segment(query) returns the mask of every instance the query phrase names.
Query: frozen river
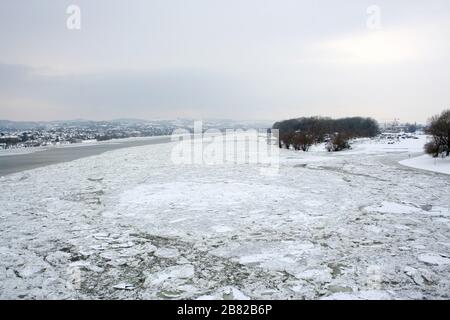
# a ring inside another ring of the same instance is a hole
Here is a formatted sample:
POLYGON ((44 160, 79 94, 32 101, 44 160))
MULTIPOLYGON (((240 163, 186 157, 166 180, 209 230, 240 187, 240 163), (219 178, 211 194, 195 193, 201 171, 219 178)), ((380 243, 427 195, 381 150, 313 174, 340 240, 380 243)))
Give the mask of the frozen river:
POLYGON ((425 139, 404 141, 391 145, 378 141, 364 141, 349 151, 329 153, 319 146, 306 153, 281 149, 279 173, 275 175, 263 175, 257 164, 177 164, 172 161, 174 143, 157 144, 114 150, 93 156, 0 177, 0 299, 205 299, 450 299, 450 176, 401 166, 398 162, 421 152, 425 139))

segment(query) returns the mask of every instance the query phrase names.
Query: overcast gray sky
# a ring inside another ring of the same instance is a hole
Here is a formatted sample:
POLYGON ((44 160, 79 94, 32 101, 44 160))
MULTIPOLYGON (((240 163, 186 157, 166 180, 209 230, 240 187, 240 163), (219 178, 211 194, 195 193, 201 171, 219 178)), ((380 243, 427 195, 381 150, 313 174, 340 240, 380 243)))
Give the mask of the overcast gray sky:
POLYGON ((430 116, 450 106, 450 4, 449 0, 411 1, 402 0, 376 1, 354 0, 339 1, 327 0, 302 1, 298 0, 77 0, 0 0, 0 119, 26 120, 141 118, 145 119, 182 117, 275 120, 302 116, 321 115, 334 117, 360 115, 373 117, 380 120, 398 118, 402 121, 424 122, 430 116), (81 10, 81 30, 70 30, 66 27, 67 7, 75 3, 81 10), (367 8, 376 4, 381 10, 381 29, 367 28, 367 8))

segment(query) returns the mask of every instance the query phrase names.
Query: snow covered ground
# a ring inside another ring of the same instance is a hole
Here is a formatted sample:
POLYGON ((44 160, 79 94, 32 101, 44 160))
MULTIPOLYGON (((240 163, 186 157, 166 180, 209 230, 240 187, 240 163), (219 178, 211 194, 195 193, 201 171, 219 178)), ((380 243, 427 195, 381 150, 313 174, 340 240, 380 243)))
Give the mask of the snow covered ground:
POLYGON ((450 158, 434 158, 428 155, 424 155, 410 159, 406 159, 400 162, 400 164, 410 167, 425 170, 442 173, 449 174, 450 176, 450 158))
POLYGON ((0 298, 115 299, 136 298, 143 299, 403 299, 450 299, 450 176, 401 166, 398 162, 421 150, 424 141, 409 139, 393 145, 379 142, 361 141, 352 150, 330 154, 318 148, 309 153, 281 150, 279 174, 263 175, 258 164, 187 165, 173 164, 171 160, 172 143, 115 150, 99 155, 10 175, 0 178, 0 298))

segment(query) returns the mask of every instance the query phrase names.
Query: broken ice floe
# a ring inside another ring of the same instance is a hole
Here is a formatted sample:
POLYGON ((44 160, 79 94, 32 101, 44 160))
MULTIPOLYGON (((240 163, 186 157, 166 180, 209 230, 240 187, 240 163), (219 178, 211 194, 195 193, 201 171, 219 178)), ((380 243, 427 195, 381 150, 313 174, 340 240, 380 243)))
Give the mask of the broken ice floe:
POLYGON ((169 259, 173 258, 177 258, 179 255, 179 251, 175 248, 158 248, 154 253, 154 254, 156 257, 169 259))
POLYGON ((240 290, 234 287, 229 286, 218 289, 216 292, 205 295, 200 296, 195 299, 197 300, 250 300, 250 298, 240 290))
POLYGON ((125 283, 120 283, 118 284, 113 286, 114 289, 121 290, 134 290, 135 288, 135 286, 131 284, 125 283))
POLYGON ((187 264, 183 264, 185 265, 180 265, 169 267, 159 272, 154 274, 150 274, 146 279, 144 285, 146 287, 157 286, 161 284, 167 280, 180 279, 188 279, 193 277, 195 273, 194 266, 187 264))
POLYGON ((442 265, 446 265, 450 264, 450 258, 446 257, 444 257, 441 255, 433 253, 426 253, 418 256, 418 260, 426 264, 431 265, 435 265, 439 266, 442 265))
POLYGON ((386 214, 405 214, 418 213, 422 212, 422 209, 409 205, 402 204, 391 202, 383 201, 380 205, 376 205, 365 207, 364 209, 369 212, 374 212, 386 214))

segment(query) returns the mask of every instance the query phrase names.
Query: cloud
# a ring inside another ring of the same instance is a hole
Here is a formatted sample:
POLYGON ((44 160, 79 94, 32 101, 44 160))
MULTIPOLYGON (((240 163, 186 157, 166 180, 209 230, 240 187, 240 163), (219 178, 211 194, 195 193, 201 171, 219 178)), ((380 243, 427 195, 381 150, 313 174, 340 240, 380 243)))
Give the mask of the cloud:
POLYGON ((215 115, 226 117, 232 117, 248 103, 255 104, 260 98, 261 93, 256 93, 246 79, 229 74, 196 69, 164 69, 148 71, 122 71, 76 74, 53 74, 47 70, 36 69, 28 66, 0 64, 0 99, 2 106, 0 110, 0 119, 8 106, 9 111, 12 104, 16 110, 21 110, 35 115, 42 111, 41 117, 64 118, 78 118, 83 117, 103 119, 130 115, 144 117, 171 117, 182 116, 211 117, 215 115), (54 114, 47 114, 48 110, 58 111, 54 114))
POLYGON ((75 32, 66 29, 66 6, 72 2, 11 0, 0 2, 0 44, 1 60, 6 64, 0 65, 0 118, 25 119, 57 119, 78 118, 107 119, 119 117, 222 117, 240 119, 278 119, 307 115, 395 117, 410 121, 422 121, 450 104, 450 74, 445 71, 450 61, 450 35, 449 4, 447 0, 421 1, 378 1, 382 16, 381 31, 371 31, 366 28, 367 8, 372 2, 350 0, 343 3, 327 0, 308 2, 292 0, 244 1, 233 0, 225 2, 199 0, 187 1, 136 1, 130 5, 115 0, 77 1, 82 10, 82 30, 75 32))
POLYGON ((416 28, 407 27, 388 28, 375 31, 367 30, 363 32, 342 35, 329 39, 325 39, 311 44, 305 52, 304 56, 296 62, 301 63, 349 64, 362 64, 369 65, 392 64, 410 64, 436 61, 449 58, 444 53, 449 51, 448 41, 446 39, 449 34, 450 27, 448 22, 437 24, 416 26, 416 28))

